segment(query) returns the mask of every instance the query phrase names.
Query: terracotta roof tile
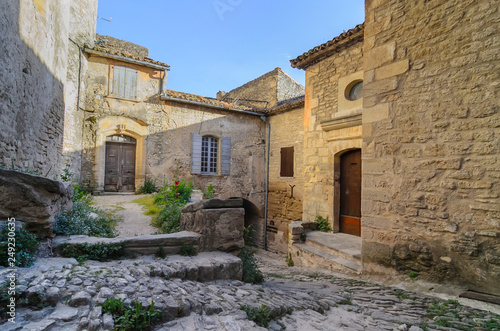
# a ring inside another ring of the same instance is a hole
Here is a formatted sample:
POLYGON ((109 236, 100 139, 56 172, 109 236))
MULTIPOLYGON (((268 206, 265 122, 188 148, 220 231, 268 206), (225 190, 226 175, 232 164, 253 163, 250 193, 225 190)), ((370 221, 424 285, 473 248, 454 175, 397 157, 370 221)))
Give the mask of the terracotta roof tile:
POLYGON ((164 96, 166 97, 180 99, 202 103, 223 108, 231 109, 244 110, 248 111, 259 112, 254 109, 239 105, 238 104, 230 103, 212 98, 202 96, 188 93, 171 90, 167 89, 164 96))
POLYGON ((156 61, 148 57, 141 57, 133 55, 130 53, 116 50, 110 49, 106 47, 101 47, 96 45, 92 47, 86 45, 86 48, 94 51, 112 55, 120 56, 132 59, 137 60, 170 68, 170 66, 162 62, 158 61, 156 61))
POLYGON ((313 48, 294 59, 290 60, 292 67, 301 69, 305 69, 309 66, 319 61, 324 58, 329 56, 332 52, 336 50, 341 42, 348 41, 356 38, 363 37, 362 31, 364 31, 364 23, 363 23, 343 33, 329 41, 313 48))
POLYGON ((305 102, 305 96, 303 95, 301 96, 282 101, 278 103, 278 105, 268 110, 267 110, 266 114, 268 115, 272 115, 290 110, 300 107, 303 107, 305 102))

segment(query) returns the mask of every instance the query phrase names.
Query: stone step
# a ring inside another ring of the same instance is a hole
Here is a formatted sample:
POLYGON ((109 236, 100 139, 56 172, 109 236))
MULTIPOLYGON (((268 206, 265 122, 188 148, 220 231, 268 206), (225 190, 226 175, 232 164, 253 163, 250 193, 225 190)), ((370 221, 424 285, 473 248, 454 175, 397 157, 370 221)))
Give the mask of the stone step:
POLYGON ((320 249, 328 253, 357 263, 361 263, 361 238, 359 237, 341 233, 328 233, 317 231, 310 232, 307 232, 305 244, 320 249))
POLYGON ((347 274, 361 274, 361 264, 329 253, 325 251, 307 244, 295 244, 291 247, 297 249, 300 255, 296 255, 296 251, 291 252, 292 260, 299 262, 296 266, 319 268, 347 274))
POLYGON ((92 244, 101 243, 124 243, 125 250, 145 255, 154 254, 159 247, 163 247, 167 255, 168 254, 178 254, 183 245, 193 245, 197 252, 199 249, 199 243, 201 235, 193 232, 183 231, 171 234, 151 235, 146 235, 130 237, 124 237, 120 236, 113 238, 101 238, 78 235, 66 237, 57 237, 53 240, 52 245, 55 249, 62 245, 76 245, 84 243, 92 244))

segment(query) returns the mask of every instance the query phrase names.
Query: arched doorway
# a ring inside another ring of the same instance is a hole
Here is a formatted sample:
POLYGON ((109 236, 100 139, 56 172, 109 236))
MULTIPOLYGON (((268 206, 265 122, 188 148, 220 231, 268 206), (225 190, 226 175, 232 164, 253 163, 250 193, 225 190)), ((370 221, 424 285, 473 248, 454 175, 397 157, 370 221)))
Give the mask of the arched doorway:
POLYGON ((340 232, 357 236, 361 236, 361 149, 357 149, 346 152, 340 156, 340 205, 339 228, 340 232))
POLYGON ((106 137, 105 168, 105 181, 104 190, 110 192, 135 192, 135 175, 136 149, 137 141, 132 137, 121 134, 106 137))

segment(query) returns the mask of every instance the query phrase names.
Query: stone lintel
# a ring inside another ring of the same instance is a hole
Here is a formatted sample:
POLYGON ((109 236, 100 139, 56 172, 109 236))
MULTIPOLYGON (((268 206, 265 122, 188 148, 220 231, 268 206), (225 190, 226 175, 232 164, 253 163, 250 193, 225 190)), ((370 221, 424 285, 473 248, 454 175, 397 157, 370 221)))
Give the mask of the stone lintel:
POLYGON ((357 126, 362 124, 362 115, 363 114, 359 113, 358 114, 327 120, 320 123, 323 130, 328 132, 329 131, 357 126))

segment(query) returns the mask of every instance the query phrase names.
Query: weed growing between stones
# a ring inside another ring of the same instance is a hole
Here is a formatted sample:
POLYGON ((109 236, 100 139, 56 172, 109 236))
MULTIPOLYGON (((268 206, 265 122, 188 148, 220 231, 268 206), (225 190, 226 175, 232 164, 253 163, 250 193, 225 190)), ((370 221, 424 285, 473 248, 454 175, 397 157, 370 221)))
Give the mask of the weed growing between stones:
POLYGON ((264 276, 258 268, 256 259, 254 255, 254 249, 251 245, 252 240, 250 236, 251 230, 251 225, 243 229, 243 234, 245 245, 240 251, 238 256, 242 261, 243 277, 243 281, 248 283, 252 283, 256 284, 264 282, 264 276))
POLYGON ((165 259, 166 255, 166 253, 163 247, 164 246, 160 246, 155 253, 155 257, 163 259, 165 259))
POLYGON ((97 237, 115 237, 114 226, 117 221, 104 212, 90 205, 93 198, 78 186, 74 184, 73 207, 71 211, 62 213, 57 217, 54 229, 57 234, 64 235, 85 235, 97 237))
POLYGON ((159 206, 160 210, 158 216, 153 221, 153 225, 161 229, 162 233, 173 233, 181 231, 179 220, 182 209, 190 197, 193 189, 193 185, 191 181, 184 180, 173 180, 173 184, 166 185, 158 192, 154 198, 154 203, 159 206))
POLYGON ((194 246, 190 244, 190 245, 183 244, 180 249, 180 253, 179 254, 183 256, 195 256, 198 254, 194 246))
POLYGON ((4 224, 1 229, 0 234, 0 266, 8 267, 9 258, 15 257, 15 265, 19 267, 27 267, 32 266, 36 258, 36 250, 39 243, 35 235, 27 231, 24 224, 20 228, 16 228, 15 233, 15 250, 9 254, 8 242, 9 234, 9 230, 7 224, 4 224), (13 256, 9 255, 13 253, 13 256))
POLYGON ((328 221, 328 218, 326 218, 326 219, 321 216, 317 216, 315 220, 315 221, 317 224, 317 229, 322 232, 331 232, 332 230, 328 221))
POLYGON ((154 307, 154 300, 148 309, 141 304, 143 303, 133 300, 129 306, 124 305, 124 300, 122 299, 109 298, 102 304, 103 311, 104 313, 113 315, 114 327, 115 330, 143 330, 148 329, 163 318, 163 313, 154 307))
POLYGON ((280 318, 286 314, 291 315, 294 308, 281 306, 279 309, 272 309, 263 304, 259 307, 253 307, 246 305, 241 305, 240 309, 246 312, 248 319, 255 322, 259 326, 267 328, 271 320, 280 318))
POLYGON ((61 255, 64 257, 71 257, 75 258, 79 260, 86 260, 88 259, 100 261, 107 261, 120 258, 125 255, 125 249, 123 243, 97 243, 93 244, 87 243, 82 243, 80 244, 73 244, 75 245, 65 244, 61 245, 61 255))
POLYGON ((146 180, 144 184, 141 187, 137 189, 135 193, 138 194, 149 194, 154 193, 158 191, 155 181, 150 180, 146 180))
POLYGON ((294 265, 294 261, 293 261, 291 253, 288 253, 287 255, 286 262, 289 267, 293 267, 294 265))

